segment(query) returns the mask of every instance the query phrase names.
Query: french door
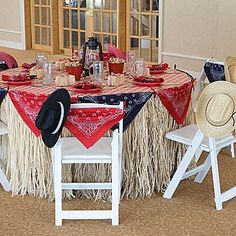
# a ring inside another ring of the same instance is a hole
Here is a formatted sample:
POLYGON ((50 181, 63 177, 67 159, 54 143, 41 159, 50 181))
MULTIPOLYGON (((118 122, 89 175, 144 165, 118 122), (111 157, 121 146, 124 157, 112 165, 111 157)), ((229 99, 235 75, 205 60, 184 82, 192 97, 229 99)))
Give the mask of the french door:
POLYGON ((84 45, 89 36, 96 36, 105 48, 106 43, 111 43, 123 50, 135 50, 138 57, 144 58, 146 60, 156 62, 158 61, 158 52, 160 48, 160 4, 163 0, 57 0, 31 0, 31 18, 32 40, 32 48, 39 49, 43 49, 54 53, 59 52, 62 54, 70 55, 72 46, 75 49, 79 49, 84 45))
POLYGON ((31 20, 32 40, 32 48, 36 49, 40 49, 50 51, 51 49, 51 1, 49 0, 31 0, 31 20))
POLYGON ((138 56, 147 60, 157 62, 158 60, 158 55, 159 33, 159 0, 128 0, 127 3, 127 25, 126 23, 127 29, 127 33, 126 48, 128 49, 135 50, 138 56))
POLYGON ((61 0, 59 7, 60 11, 59 15, 60 23, 59 21, 60 41, 60 52, 65 53, 70 52, 71 48, 78 49, 82 47, 85 43, 89 36, 93 36, 97 37, 104 47, 107 43, 111 43, 117 46, 118 44, 118 17, 119 1, 115 0, 61 0))

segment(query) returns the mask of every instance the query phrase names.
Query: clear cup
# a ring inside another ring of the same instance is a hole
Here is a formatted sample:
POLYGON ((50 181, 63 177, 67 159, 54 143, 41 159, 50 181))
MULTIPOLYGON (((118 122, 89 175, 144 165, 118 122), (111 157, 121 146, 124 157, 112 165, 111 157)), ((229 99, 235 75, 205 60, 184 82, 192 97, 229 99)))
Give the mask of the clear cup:
POLYGON ((44 62, 43 67, 44 76, 44 80, 43 83, 46 84, 51 84, 53 81, 52 75, 53 73, 53 63, 51 62, 44 62))
POLYGON ((36 65, 37 69, 39 69, 43 68, 45 62, 48 62, 48 58, 46 53, 39 53, 37 54, 36 55, 36 59, 35 57, 36 61, 36 65))
POLYGON ((103 61, 96 61, 94 62, 93 63, 93 76, 95 81, 98 82, 103 83, 103 61))
POLYGON ((136 77, 142 76, 146 76, 147 74, 147 70, 146 65, 144 59, 140 58, 141 59, 137 59, 134 64, 133 66, 133 70, 136 77))
POLYGON ((135 63, 136 59, 136 51, 132 50, 128 51, 126 53, 126 68, 127 72, 131 72, 132 70, 133 64, 135 63))

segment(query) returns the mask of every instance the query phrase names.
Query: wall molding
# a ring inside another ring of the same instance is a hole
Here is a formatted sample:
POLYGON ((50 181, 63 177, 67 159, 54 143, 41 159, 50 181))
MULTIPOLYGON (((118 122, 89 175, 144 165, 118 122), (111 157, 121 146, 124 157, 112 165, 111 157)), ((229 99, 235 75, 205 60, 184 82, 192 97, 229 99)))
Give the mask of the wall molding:
POLYGON ((20 0, 19 2, 20 8, 19 7, 20 15, 20 20, 19 18, 20 24, 20 31, 18 31, 7 29, 0 29, 0 32, 5 33, 20 35, 20 37, 21 37, 19 42, 10 41, 4 40, 0 40, 0 46, 24 50, 25 50, 25 25, 24 8, 24 0, 20 0))
POLYGON ((20 34, 20 36, 22 32, 21 31, 17 31, 4 29, 0 29, 0 32, 7 33, 16 34, 20 34))
POLYGON ((190 55, 176 53, 166 52, 162 52, 162 56, 167 56, 181 58, 194 60, 205 61, 209 59, 209 57, 202 57, 190 55))
POLYGON ((16 49, 24 49, 22 47, 22 43, 20 42, 7 41, 5 40, 0 40, 0 46, 5 47, 16 49))

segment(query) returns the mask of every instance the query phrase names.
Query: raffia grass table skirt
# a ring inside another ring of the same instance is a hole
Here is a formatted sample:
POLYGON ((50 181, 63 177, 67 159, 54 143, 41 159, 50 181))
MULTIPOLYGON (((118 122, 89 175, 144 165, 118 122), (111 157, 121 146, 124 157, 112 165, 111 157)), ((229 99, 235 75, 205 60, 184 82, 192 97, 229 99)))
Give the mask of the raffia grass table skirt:
MULTIPOLYGON (((168 140, 165 137, 166 132, 177 129, 179 126, 169 114, 156 95, 153 95, 138 114, 133 122, 125 132, 123 137, 122 188, 122 198, 129 198, 134 199, 148 197, 163 190, 169 182, 171 177, 186 149, 184 146, 168 140)), ((24 122, 17 112, 9 97, 8 95, 1 104, 0 119, 7 124, 9 134, 1 137, 1 151, 2 159, 1 161, 12 187, 12 195, 23 195, 28 194, 43 198, 54 199, 53 178, 51 152, 43 143, 41 137, 37 138, 24 122)), ((103 182, 110 181, 111 177, 111 170, 109 165, 102 164, 63 165, 63 177, 64 181, 93 182, 103 182)), ((109 200, 111 195, 109 191, 94 191, 90 190, 75 192, 71 191, 65 191, 64 196, 68 198, 80 196, 96 200, 109 200)), ((194 116, 190 109, 184 124, 193 123, 194 116)), ((64 130, 62 135, 69 136, 68 131, 64 130)))

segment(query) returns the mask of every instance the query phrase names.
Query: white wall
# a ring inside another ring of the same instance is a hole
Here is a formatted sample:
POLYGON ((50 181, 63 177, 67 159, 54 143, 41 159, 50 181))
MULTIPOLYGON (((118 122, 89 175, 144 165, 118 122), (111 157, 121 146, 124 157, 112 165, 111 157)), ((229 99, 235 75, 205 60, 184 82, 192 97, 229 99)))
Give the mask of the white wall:
POLYGON ((0 10, 1 14, 0 19, 0 46, 12 48, 23 49, 25 49, 25 36, 24 15, 24 0, 14 0, 8 1, 4 0, 0 0, 0 10))
POLYGON ((163 25, 163 61, 166 61, 171 64, 177 64, 178 67, 185 69, 199 71, 201 70, 204 62, 208 57, 213 57, 222 61, 228 55, 236 56, 236 0, 168 0, 164 0, 163 25))

